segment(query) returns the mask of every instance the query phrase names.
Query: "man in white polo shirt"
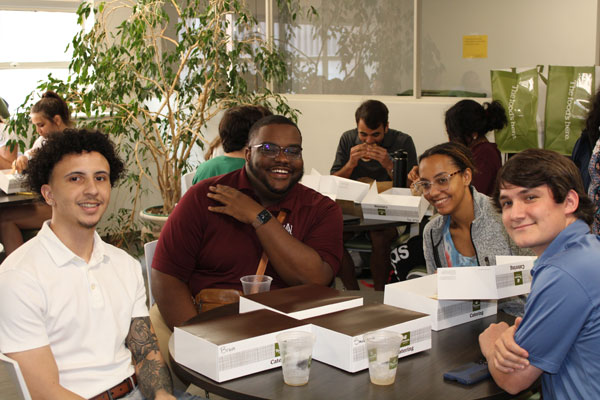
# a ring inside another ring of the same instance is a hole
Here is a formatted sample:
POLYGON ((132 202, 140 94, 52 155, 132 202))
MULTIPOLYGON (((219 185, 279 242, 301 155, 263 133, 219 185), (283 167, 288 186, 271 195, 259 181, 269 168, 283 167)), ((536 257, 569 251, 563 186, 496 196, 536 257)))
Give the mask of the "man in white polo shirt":
POLYGON ((67 129, 62 133, 52 134, 28 165, 27 177, 32 190, 40 194, 52 208, 52 219, 45 222, 38 235, 10 255, 0 267, 0 351, 19 363, 33 398, 54 399, 143 399, 174 399, 170 374, 158 349, 156 338, 148 316, 144 283, 139 263, 125 252, 102 241, 94 229, 109 204, 111 187, 123 172, 123 165, 107 136, 97 131, 67 129))

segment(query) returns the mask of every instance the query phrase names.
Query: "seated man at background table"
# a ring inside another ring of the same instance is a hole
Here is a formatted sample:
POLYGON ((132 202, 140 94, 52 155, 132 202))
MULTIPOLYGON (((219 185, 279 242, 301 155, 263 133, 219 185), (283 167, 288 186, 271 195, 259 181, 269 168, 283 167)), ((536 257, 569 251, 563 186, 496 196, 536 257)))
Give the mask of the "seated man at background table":
POLYGON ((248 140, 248 133, 252 125, 264 116, 272 115, 271 111, 262 106, 247 105, 249 106, 236 106, 226 110, 219 124, 219 135, 225 154, 220 156, 215 157, 200 164, 197 169, 193 179, 193 185, 201 180, 228 173, 243 167, 245 163, 245 150, 248 140))
POLYGON ((298 183, 303 174, 302 137, 296 125, 284 116, 266 116, 252 126, 246 151, 246 163, 244 168, 225 175, 204 180, 193 186, 180 201, 162 230, 152 264, 152 291, 161 314, 170 329, 194 317, 198 312, 192 298, 204 288, 224 288, 241 289, 240 277, 255 274, 263 251, 269 260, 265 274, 273 277, 272 289, 307 283, 329 285, 337 273, 342 253, 342 214, 338 205, 328 198, 298 183))
MULTIPOLYGON (((391 181, 393 177, 393 164, 390 154, 399 150, 406 151, 408 159, 407 172, 417 165, 417 159, 415 147, 411 137, 407 134, 389 128, 388 109, 382 102, 375 100, 367 100, 360 105, 355 113, 357 128, 344 132, 340 139, 334 163, 330 171, 332 175, 357 180, 366 178, 378 181, 391 181)), ((375 290, 383 290, 384 286, 388 279, 390 270, 390 248, 397 235, 397 231, 395 227, 382 230, 369 231, 372 247, 370 266, 374 283, 375 290)), ((345 250, 339 275, 347 289, 359 289, 354 273, 354 265, 349 253, 345 250)), ((350 239, 352 235, 348 235, 345 240, 350 239)))
POLYGON ((170 374, 158 349, 157 341, 148 316, 144 283, 139 263, 126 253, 102 241, 94 229, 109 204, 111 187, 123 172, 123 165, 107 135, 94 131, 67 129, 63 132, 51 135, 30 161, 26 173, 31 189, 42 196, 52 208, 52 219, 44 223, 38 235, 7 257, 0 269, 0 351, 18 362, 33 399, 116 399, 124 397, 131 399, 174 399, 170 374))
POLYGON ((600 258, 600 237, 591 234, 589 225, 593 219, 594 206, 584 191, 579 171, 572 161, 552 151, 531 148, 512 157, 499 172, 495 200, 501 212, 506 230, 518 246, 532 249, 538 257, 532 270, 531 292, 527 300, 523 318, 518 318, 510 328, 506 323, 492 324, 479 336, 481 351, 488 361, 489 370, 498 385, 513 395, 527 388, 542 375, 543 399, 600 399, 600 273, 597 263, 600 258))

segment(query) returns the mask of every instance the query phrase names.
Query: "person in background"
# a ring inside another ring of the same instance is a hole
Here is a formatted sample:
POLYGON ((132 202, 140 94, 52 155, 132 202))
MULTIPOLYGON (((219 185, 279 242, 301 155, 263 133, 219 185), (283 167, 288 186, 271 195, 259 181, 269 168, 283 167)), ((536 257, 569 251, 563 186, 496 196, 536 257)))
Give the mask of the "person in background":
MULTIPOLYGON (((31 108, 31 119, 39 136, 35 141, 32 147, 14 161, 12 167, 16 171, 20 173, 26 169, 29 161, 44 142, 50 133, 59 132, 72 125, 68 106, 62 98, 52 91, 48 91, 43 94, 41 99, 31 108)), ((7 208, 0 211, 0 242, 4 245, 7 256, 24 243, 24 239, 21 230, 34 229, 40 229, 44 221, 51 217, 51 209, 45 202, 34 202, 36 203, 7 208)))
POLYGON ((219 124, 219 137, 226 154, 215 157, 199 165, 193 179, 193 184, 205 179, 234 171, 243 167, 245 163, 245 149, 248 139, 248 133, 252 125, 262 117, 273 114, 268 109, 262 106, 249 105, 245 106, 236 106, 229 109, 225 112, 219 124))
POLYGON ((532 249, 538 257, 532 270, 531 292, 528 297, 523 318, 517 318, 512 326, 505 323, 492 324, 479 336, 479 344, 493 378, 499 386, 510 393, 515 394, 529 387, 541 376, 543 399, 600 399, 600 323, 600 269, 597 264, 600 257, 600 237, 590 233, 589 225, 593 218, 594 205, 586 195, 577 168, 568 158, 550 150, 528 149, 510 158, 499 173, 494 200, 501 213, 504 226, 518 246, 532 249))
POLYGON ((498 101, 487 102, 482 105, 472 100, 461 100, 449 109, 445 115, 446 130, 450 140, 467 146, 471 151, 475 169, 472 181, 472 185, 481 193, 490 196, 493 191, 497 173, 502 164, 500 153, 495 143, 489 142, 486 136, 487 132, 496 129, 500 129, 506 125, 507 121, 504 109, 498 101))
POLYGON ((581 176, 583 181, 584 189, 596 207, 592 224, 592 232, 595 234, 600 234, 600 142, 598 139, 600 136, 600 91, 597 92, 592 101, 592 108, 589 113, 586 120, 586 126, 574 147, 571 158, 580 171, 581 176))
POLYGON ((26 174, 30 187, 53 209, 51 220, 46 222, 36 237, 6 258, 0 269, 0 351, 18 362, 33 399, 157 399, 174 399, 170 374, 159 351, 155 334, 148 315, 144 282, 139 262, 125 252, 102 241, 95 229, 108 206, 112 187, 122 174, 124 167, 107 135, 97 131, 67 129, 51 134, 28 163, 26 174))
MULTIPOLYGON (((423 249, 428 274, 435 273, 438 268, 469 266, 479 266, 496 265, 496 255, 530 254, 526 251, 521 251, 510 239, 504 228, 499 214, 494 208, 489 197, 478 192, 472 185, 472 178, 474 165, 468 148, 461 144, 452 142, 446 142, 426 150, 419 158, 420 179, 412 185, 417 194, 422 194, 439 212, 426 224, 423 234, 423 249)), ((511 298, 500 303, 500 308, 512 315, 522 315, 523 303, 519 298, 511 298)))
POLYGON ((5 100, 0 97, 0 169, 12 169, 12 163, 16 160, 17 156, 18 149, 16 143, 12 148, 6 144, 10 139, 10 137, 6 123, 10 115, 8 111, 8 105, 5 100))
MULTIPOLYGON (((389 128, 389 110, 382 102, 375 100, 367 100, 358 107, 355 113, 356 128, 343 133, 340 139, 335 159, 330 171, 332 175, 355 180, 382 181, 391 181, 393 177, 393 164, 390 154, 400 150, 407 152, 407 171, 416 166, 416 151, 412 138, 407 134, 389 128)), ((397 236, 397 229, 393 227, 380 230, 373 230, 368 232, 372 247, 370 266, 375 290, 383 290, 388 280, 391 268, 390 257, 390 248, 397 236)), ((348 251, 344 249, 344 253, 339 275, 346 289, 358 290, 359 286, 355 276, 354 264, 348 251)), ((352 239, 352 235, 345 235, 344 240, 352 239)))
MULTIPOLYGON (((497 101, 487 102, 482 105, 472 100, 461 100, 446 111, 445 118, 446 131, 450 141, 467 146, 471 151, 474 167, 472 174, 472 185, 481 193, 490 196, 493 192, 496 175, 502 165, 501 156, 496 144, 488 141, 486 134, 493 129, 500 129, 506 125, 507 121, 505 112, 501 104, 497 101)), ((408 180, 415 181, 419 179, 419 168, 413 168, 408 175, 408 180)))
POLYGON ((600 136, 600 90, 591 98, 591 109, 586 118, 585 127, 581 133, 573 148, 571 158, 580 171, 585 191, 589 194, 591 199, 594 200, 589 189, 591 181, 591 175, 595 175, 600 182, 598 176, 600 172, 592 170, 590 161, 594 150, 600 136))
POLYGON ((355 113, 356 128, 343 133, 340 139, 335 159, 330 171, 331 175, 357 180, 363 178, 379 181, 390 181, 393 177, 393 165, 390 154, 403 149, 407 154, 408 160, 407 171, 417 164, 415 147, 412 138, 407 134, 389 128, 388 118, 389 114, 388 108, 382 102, 375 100, 367 100, 358 107, 355 113))

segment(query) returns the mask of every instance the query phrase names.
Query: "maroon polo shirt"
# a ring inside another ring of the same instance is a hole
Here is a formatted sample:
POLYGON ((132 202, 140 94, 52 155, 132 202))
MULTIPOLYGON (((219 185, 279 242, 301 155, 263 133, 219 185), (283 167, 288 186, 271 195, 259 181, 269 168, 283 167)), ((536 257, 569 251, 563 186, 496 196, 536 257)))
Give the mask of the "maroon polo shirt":
MULTIPOLYGON (((241 289, 240 277, 256 273, 257 268, 263 249, 253 227, 249 224, 242 223, 230 216, 209 211, 208 206, 221 204, 207 197, 208 187, 218 184, 227 185, 238 189, 258 201, 244 168, 231 173, 204 180, 191 187, 178 204, 162 230, 151 267, 175 277, 188 284, 193 295, 205 288, 232 288, 241 289)), ((282 226, 296 238, 316 251, 323 260, 331 266, 333 275, 337 275, 342 255, 342 237, 343 223, 341 209, 334 201, 301 184, 296 184, 279 203, 267 209, 276 217, 281 209, 288 212, 282 226)), ((279 288, 288 286, 278 275, 269 262, 265 274, 273 277, 272 288, 279 288)))

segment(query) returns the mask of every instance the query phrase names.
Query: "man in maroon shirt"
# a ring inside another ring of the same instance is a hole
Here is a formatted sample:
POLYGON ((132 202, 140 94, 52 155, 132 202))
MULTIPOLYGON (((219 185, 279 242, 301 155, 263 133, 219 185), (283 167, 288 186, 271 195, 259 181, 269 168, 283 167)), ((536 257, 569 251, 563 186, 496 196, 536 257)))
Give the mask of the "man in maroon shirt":
POLYGON ((198 313, 191 297, 204 288, 241 288, 240 277, 255 273, 263 251, 270 258, 265 274, 273 277, 272 288, 278 288, 307 283, 329 285, 338 271, 342 254, 342 212, 335 202, 298 183, 303 173, 302 138, 297 126, 287 118, 275 115, 261 119, 250 129, 245 168, 231 173, 202 181, 192 187, 180 201, 161 233, 152 266, 152 290, 162 316, 170 328, 181 324, 198 313), (286 213, 285 219, 280 223, 276 218, 282 210, 286 213))

